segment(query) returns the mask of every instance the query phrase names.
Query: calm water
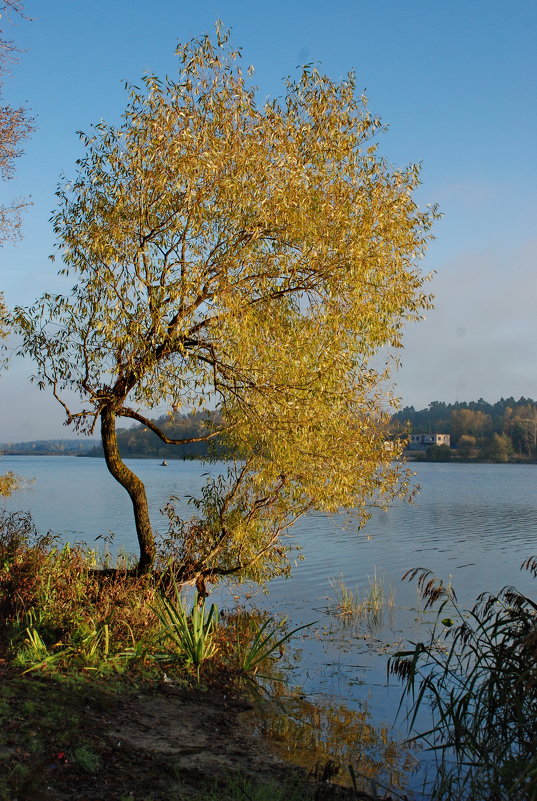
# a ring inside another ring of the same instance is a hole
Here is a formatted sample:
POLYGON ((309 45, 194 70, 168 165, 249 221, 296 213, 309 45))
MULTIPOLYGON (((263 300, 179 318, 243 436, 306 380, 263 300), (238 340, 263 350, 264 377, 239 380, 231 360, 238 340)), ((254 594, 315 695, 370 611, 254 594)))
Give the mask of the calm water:
MULTIPOLYGON (((362 532, 344 527, 342 519, 311 514, 293 529, 293 540, 301 546, 304 559, 297 562, 291 579, 271 581, 267 595, 258 592, 252 602, 278 616, 287 616, 292 626, 317 621, 299 640, 300 652, 291 669, 293 683, 302 687, 306 698, 342 702, 363 713, 376 726, 388 725, 391 737, 402 736, 393 725, 401 688, 386 683, 386 657, 408 638, 424 638, 424 629, 432 617, 423 615, 414 585, 400 582, 403 572, 419 565, 452 582, 462 605, 471 605, 478 593, 512 584, 531 595, 534 591, 530 575, 520 571, 521 561, 537 553, 537 465, 414 464, 421 491, 413 505, 398 503, 387 512, 377 512, 362 532), (362 626, 350 626, 325 612, 335 594, 329 580, 342 578, 350 588, 365 589, 375 573, 395 594, 395 612, 373 631, 362 626)), ((70 541, 86 541, 91 544, 100 535, 115 534, 114 546, 137 552, 128 495, 108 474, 103 460, 71 457, 1 457, 0 472, 11 469, 25 478, 24 488, 5 503, 9 509, 30 509, 40 530, 56 532, 70 541)), ((172 494, 178 497, 178 509, 188 512, 187 497, 198 492, 208 472, 221 472, 222 465, 203 466, 196 462, 171 461, 168 468, 161 467, 158 460, 137 460, 129 463, 146 483, 155 526, 165 528, 158 512, 172 494)), ((419 772, 410 782, 415 788, 421 781, 419 772)))

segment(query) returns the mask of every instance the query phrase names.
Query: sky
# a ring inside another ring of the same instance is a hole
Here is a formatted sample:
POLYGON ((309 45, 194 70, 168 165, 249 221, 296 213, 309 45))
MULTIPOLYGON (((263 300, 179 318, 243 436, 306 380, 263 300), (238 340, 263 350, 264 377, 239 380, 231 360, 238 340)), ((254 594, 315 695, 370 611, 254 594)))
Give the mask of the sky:
MULTIPOLYGON (((416 197, 421 206, 437 202, 443 215, 421 268, 433 274, 428 289, 436 296, 435 307, 422 322, 408 327, 395 384, 403 404, 423 408, 433 401, 495 400, 513 395, 537 398, 535 351, 537 340, 537 225, 537 3, 533 0, 322 0, 189 0, 91 0, 26 0, 25 9, 32 21, 20 21, 3 31, 24 50, 3 88, 7 103, 27 105, 36 119, 36 129, 17 164, 16 178, 0 185, 0 202, 22 194, 31 196, 21 243, 0 247, 0 285, 9 306, 29 304, 46 291, 67 292, 70 282, 57 276, 58 267, 49 260, 55 241, 48 219, 55 206, 54 193, 61 176, 72 177, 83 149, 76 132, 101 121, 116 122, 126 104, 125 81, 136 83, 145 71, 174 75, 176 44, 213 30, 217 18, 230 28, 234 45, 242 48, 244 65, 253 65, 260 98, 282 96, 284 79, 312 61, 333 79, 344 78, 349 70, 356 70, 358 90, 366 90, 370 108, 389 128, 379 139, 380 153, 396 166, 419 162, 422 182, 416 197)), ((63 411, 56 402, 29 383, 32 364, 16 357, 0 378, 0 442, 75 436, 63 424, 63 411)))

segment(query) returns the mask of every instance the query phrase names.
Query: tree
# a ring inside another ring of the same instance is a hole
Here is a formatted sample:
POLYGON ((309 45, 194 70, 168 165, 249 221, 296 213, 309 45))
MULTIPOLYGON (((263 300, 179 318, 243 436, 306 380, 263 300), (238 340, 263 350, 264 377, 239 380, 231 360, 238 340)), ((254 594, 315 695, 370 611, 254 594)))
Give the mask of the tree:
MULTIPOLYGON (((13 175, 15 159, 21 154, 20 143, 32 130, 32 121, 24 107, 15 108, 6 104, 0 94, 0 179, 9 180, 13 175)), ((0 204, 0 245, 7 240, 18 239, 21 221, 20 215, 22 208, 28 204, 19 198, 7 205, 0 204)), ((0 28, 0 90, 9 64, 16 57, 17 49, 13 42, 4 38, 3 32, 0 28)), ((10 11, 22 16, 22 0, 4 0, 0 5, 0 19, 8 20, 10 11)), ((12 472, 0 476, 0 496, 9 496, 18 484, 17 478, 12 472)), ((0 291, 0 343, 7 337, 6 321, 7 317, 3 294, 0 291)))
MULTIPOLYGON (((16 488, 18 484, 17 476, 10 471, 0 476, 0 497, 5 497, 11 495, 16 488)), ((6 316, 6 309, 1 292, 0 294, 0 344, 7 334, 7 330, 4 323, 6 316)))
POLYGON ((74 180, 59 187, 59 207, 53 219, 64 262, 62 273, 75 276, 76 284, 68 296, 44 295, 30 310, 17 309, 15 319, 24 341, 23 350, 36 360, 39 385, 49 387, 65 409, 68 424, 91 433, 99 420, 107 468, 131 496, 140 548, 139 571, 152 569, 155 547, 143 482, 123 463, 117 446, 116 420, 126 417, 144 424, 167 442, 190 442, 168 438, 150 418, 150 410, 165 403, 171 409, 213 408, 224 422, 202 438, 218 436, 237 457, 224 477, 209 482, 198 502, 198 518, 188 523, 169 517, 181 544, 180 576, 203 580, 237 572, 263 578, 287 566, 280 536, 295 519, 312 508, 328 511, 354 507, 365 516, 367 503, 382 503, 407 488, 405 469, 390 462, 401 453, 399 443, 389 453, 384 446, 391 393, 384 387, 388 369, 376 370, 369 361, 382 347, 400 347, 404 320, 418 318, 430 304, 419 265, 436 211, 419 211, 412 195, 418 183, 418 167, 391 168, 371 141, 382 125, 368 112, 365 97, 355 97, 354 75, 338 84, 309 66, 286 84, 286 97, 259 106, 226 36, 218 30, 216 42, 207 36, 177 48, 180 64, 178 81, 146 75, 143 90, 133 87, 120 127, 99 123, 90 136, 81 135, 87 149, 74 180), (83 402, 77 410, 64 399, 63 391, 74 391, 83 402))
POLYGON ((458 438, 457 451, 459 456, 465 459, 475 458, 479 454, 479 450, 476 437, 467 434, 463 434, 458 438))
POLYGON ((511 438, 513 446, 517 452, 533 456, 537 450, 537 410, 532 401, 526 403, 526 399, 522 399, 524 403, 519 403, 514 409, 509 409, 509 413, 506 417, 505 422, 505 431, 511 438))
POLYGON ((508 462, 513 450, 511 439, 506 435, 501 435, 494 432, 487 440, 483 449, 483 455, 487 458, 493 461, 503 463, 508 462))
MULTIPOLYGON (((6 497, 11 495, 18 485, 18 477, 12 472, 10 471, 0 476, 0 497, 6 497)), ((7 312, 2 294, 0 292, 0 345, 2 345, 5 338, 6 338, 8 331, 6 326, 7 312)), ((0 369, 3 365, 0 361, 0 369)))
POLYGON ((484 436, 492 431, 492 419, 490 415, 478 410, 472 410, 468 408, 459 408, 451 411, 451 434, 454 439, 456 444, 463 434, 478 438, 484 436))
MULTIPOLYGON (((22 154, 20 143, 33 129, 33 121, 24 107, 15 107, 5 104, 0 93, 0 178, 5 181, 13 177, 15 160, 22 154)), ((7 204, 0 204, 0 246, 4 241, 17 239, 20 235, 21 210, 28 205, 26 200, 18 198, 7 204)), ((18 50, 13 42, 4 38, 4 31, 0 28, 0 90, 10 63, 16 59, 18 50)), ((22 0, 3 0, 0 4, 0 17, 2 21, 9 20, 10 12, 23 16, 22 0)))

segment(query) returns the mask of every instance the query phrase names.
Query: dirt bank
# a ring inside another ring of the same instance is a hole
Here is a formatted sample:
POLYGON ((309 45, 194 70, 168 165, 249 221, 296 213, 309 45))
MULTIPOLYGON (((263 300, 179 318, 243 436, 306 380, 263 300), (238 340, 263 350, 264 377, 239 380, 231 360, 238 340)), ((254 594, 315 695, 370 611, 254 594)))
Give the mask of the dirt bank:
POLYGON ((254 777, 256 784, 300 782, 303 786, 302 798, 369 798, 364 794, 355 794, 309 781, 306 773, 283 762, 256 733, 250 703, 232 693, 186 689, 171 683, 146 683, 127 687, 91 677, 66 680, 34 674, 24 676, 5 670, 0 674, 0 801, 180 801, 197 798, 208 786, 213 786, 234 771, 254 777))

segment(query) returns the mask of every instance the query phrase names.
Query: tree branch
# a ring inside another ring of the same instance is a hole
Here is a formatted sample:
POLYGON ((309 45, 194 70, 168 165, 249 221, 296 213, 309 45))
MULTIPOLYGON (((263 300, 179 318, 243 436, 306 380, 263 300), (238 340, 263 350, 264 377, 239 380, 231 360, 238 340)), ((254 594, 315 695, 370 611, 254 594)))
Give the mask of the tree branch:
POLYGON ((161 440, 167 444, 180 445, 204 441, 211 439, 226 431, 230 430, 233 426, 224 426, 204 436, 176 439, 167 437, 154 422, 134 410, 127 407, 122 407, 116 411, 116 415, 122 417, 127 417, 136 420, 156 434, 161 440))

